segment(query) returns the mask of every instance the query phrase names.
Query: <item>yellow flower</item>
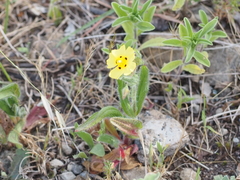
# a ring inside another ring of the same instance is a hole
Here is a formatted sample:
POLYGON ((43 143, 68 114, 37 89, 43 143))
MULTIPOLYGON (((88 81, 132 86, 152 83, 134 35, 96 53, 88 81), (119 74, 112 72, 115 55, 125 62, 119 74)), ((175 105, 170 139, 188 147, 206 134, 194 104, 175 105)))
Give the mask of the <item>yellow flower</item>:
POLYGON ((126 49, 125 45, 122 45, 119 49, 115 50, 112 50, 110 54, 109 53, 109 57, 107 60, 107 68, 112 69, 109 74, 110 77, 114 79, 119 79, 120 76, 124 74, 125 75, 129 75, 134 71, 136 67, 136 63, 134 61, 135 57, 135 53, 133 49, 134 48, 129 47, 126 49))

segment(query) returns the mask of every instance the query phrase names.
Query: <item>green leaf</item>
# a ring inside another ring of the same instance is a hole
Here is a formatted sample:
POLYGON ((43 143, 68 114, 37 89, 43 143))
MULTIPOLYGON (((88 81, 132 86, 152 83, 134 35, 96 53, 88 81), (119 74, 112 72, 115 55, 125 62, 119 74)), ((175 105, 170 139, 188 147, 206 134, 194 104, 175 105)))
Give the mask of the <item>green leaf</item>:
POLYGON ((189 20, 188 21, 188 17, 187 19, 185 16, 184 21, 187 31, 188 36, 192 38, 193 36, 193 32, 192 27, 189 20))
POLYGON ((56 25, 60 24, 60 23, 62 19, 63 18, 62 13, 59 7, 55 5, 51 4, 53 5, 50 5, 48 13, 48 17, 49 17, 54 20, 54 21, 56 25))
MULTIPOLYGON (((142 16, 146 11, 152 3, 152 0, 150 0, 146 1, 143 5, 142 8, 139 12, 139 15, 142 16)), ((149 22, 150 22, 150 21, 149 20, 149 22)))
POLYGON ((201 74, 205 72, 205 70, 201 68, 197 65, 193 64, 188 64, 184 66, 183 65, 183 70, 187 71, 193 74, 201 74))
POLYGON ((130 18, 126 16, 122 17, 117 18, 112 24, 112 28, 113 27, 120 25, 121 25, 125 22, 130 21, 130 18))
MULTIPOLYGON (((159 173, 155 173, 151 172, 153 173, 147 173, 144 178, 136 179, 139 180, 158 180, 160 177, 160 173, 158 172, 159 173)), ((135 178, 134 180, 136 180, 135 178)))
POLYGON ((186 96, 182 98, 181 103, 184 103, 189 102, 195 99, 194 97, 193 97, 186 96))
POLYGON ((112 117, 111 119, 110 117, 110 122, 115 126, 121 131, 127 134, 128 135, 129 135, 133 138, 138 138, 138 130, 142 128, 142 122, 138 120, 134 119, 126 118, 116 117, 112 117))
POLYGON ((225 32, 221 31, 215 31, 211 33, 210 41, 212 41, 212 42, 219 38, 223 38, 228 36, 227 35, 225 32))
POLYGON ((84 124, 79 125, 75 131, 77 132, 79 131, 83 131, 87 130, 97 124, 102 121, 103 118, 109 117, 113 117, 117 116, 122 117, 122 113, 119 110, 112 106, 108 106, 103 108, 100 111, 95 113, 87 119, 88 120, 83 123, 84 124))
POLYGON ((109 54, 110 52, 109 48, 103 48, 101 49, 104 53, 109 54))
POLYGON ((141 21, 143 22, 138 22, 136 25, 137 28, 142 31, 150 31, 155 29, 155 27, 150 23, 146 21, 141 21))
POLYGON ((137 107, 135 114, 136 116, 141 112, 143 104, 149 90, 149 68, 148 70, 147 66, 142 66, 140 67, 139 76, 139 81, 137 89, 137 99, 136 97, 137 105, 136 103, 137 107))
POLYGON ((14 107, 17 106, 18 106, 18 99, 20 95, 20 90, 18 84, 14 83, 11 83, 7 85, 2 87, 0 90, 0 108, 6 113, 11 116, 15 116, 16 114, 14 107))
POLYGON ((210 126, 206 126, 206 128, 210 130, 212 132, 221 136, 221 134, 220 134, 216 131, 210 126))
POLYGON ((200 38, 204 36, 206 34, 214 29, 218 22, 218 21, 216 18, 212 20, 205 25, 202 29, 198 37, 200 38))
POLYGON ((143 16, 143 20, 149 22, 151 22, 156 9, 156 6, 152 6, 148 8, 147 11, 144 12, 143 16))
POLYGON ((156 37, 158 38, 152 38, 145 42, 140 46, 138 50, 140 51, 140 50, 150 47, 159 47, 164 45, 163 42, 163 41, 167 39, 160 37, 156 37))
POLYGON ((90 153, 93 154, 98 155, 96 156, 103 157, 105 155, 105 151, 103 145, 99 143, 97 144, 91 149, 90 153))
POLYGON ((122 80, 118 79, 117 81, 118 85, 118 94, 121 106, 121 107, 126 114, 130 117, 135 117, 135 114, 130 104, 128 97, 124 97, 123 90, 124 89, 126 85, 122 80))
POLYGON ((97 141, 101 142, 106 143, 116 148, 117 147, 119 146, 120 141, 118 139, 111 135, 107 134, 104 134, 100 135, 97 139, 97 141))
POLYGON ((178 39, 166 39, 168 40, 164 40, 162 43, 167 46, 183 47, 186 47, 188 45, 185 43, 186 42, 178 39))
POLYGON ((206 39, 200 38, 197 43, 197 44, 210 45, 214 45, 211 43, 213 42, 206 39))
POLYGON ((176 61, 172 61, 164 65, 161 70, 162 73, 166 73, 171 71, 177 68, 178 67, 183 64, 182 60, 174 60, 176 61))
POLYGON ((212 32, 212 36, 223 37, 221 38, 226 37, 227 37, 227 34, 224 32, 220 30, 219 30, 212 32))
POLYGON ((138 12, 138 10, 139 0, 134 0, 132 6, 132 12, 135 16, 138 12))
POLYGON ((175 0, 174 6, 172 8, 173 11, 179 10, 184 4, 185 2, 185 0, 175 0))
POLYGON ((74 160, 75 159, 80 158, 88 158, 86 154, 83 152, 81 152, 75 155, 73 155, 74 160))
POLYGON ((197 61, 205 66, 210 67, 210 62, 208 58, 208 54, 206 52, 202 52, 196 51, 195 50, 194 57, 197 61))
POLYGON ((28 53, 29 52, 29 48, 25 47, 18 47, 17 50, 22 53, 28 53))
POLYGON ((182 24, 180 24, 179 27, 179 34, 181 39, 185 37, 186 36, 188 36, 188 33, 186 27, 182 24))
POLYGON ((16 153, 13 158, 13 161, 11 162, 11 166, 9 170, 10 173, 9 178, 11 180, 20 179, 20 174, 19 169, 23 168, 23 165, 24 167, 27 161, 27 157, 26 159, 28 151, 26 151, 22 149, 18 149, 17 148, 16 153))
POLYGON ((204 26, 205 25, 208 23, 208 17, 206 13, 202 10, 199 10, 199 13, 200 19, 204 26))
POLYGON ((125 5, 120 5, 119 7, 124 11, 127 13, 131 13, 132 12, 132 8, 125 5))
POLYGON ((19 84, 13 83, 11 83, 7 85, 2 87, 0 90, 0 99, 2 99, 10 95, 13 95, 17 97, 20 97, 20 89, 18 85, 19 84))
POLYGON ((121 8, 119 4, 115 2, 112 2, 111 5, 113 9, 118 16, 119 17, 127 16, 127 13, 122 9, 121 8))
POLYGON ((186 57, 185 62, 186 63, 190 62, 195 52, 195 46, 191 46, 188 50, 186 57))
POLYGON ((83 131, 79 131, 81 132, 75 132, 75 134, 79 136, 81 138, 87 143, 90 148, 93 148, 94 144, 93 139, 91 135, 91 134, 88 133, 83 131))
POLYGON ((20 120, 10 132, 8 136, 8 141, 14 144, 15 144, 18 149, 22 148, 23 146, 19 141, 19 136, 25 124, 25 122, 22 118, 22 120, 20 120))

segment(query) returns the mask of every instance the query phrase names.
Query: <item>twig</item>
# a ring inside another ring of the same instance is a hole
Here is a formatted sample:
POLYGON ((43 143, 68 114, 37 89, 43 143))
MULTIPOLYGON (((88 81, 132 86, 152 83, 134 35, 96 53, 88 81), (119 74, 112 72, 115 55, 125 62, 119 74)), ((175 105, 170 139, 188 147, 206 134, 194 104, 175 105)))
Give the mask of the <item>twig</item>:
POLYGON ((185 153, 181 151, 179 152, 184 155, 188 158, 195 162, 204 168, 208 170, 209 170, 209 168, 201 163, 190 156, 185 153))

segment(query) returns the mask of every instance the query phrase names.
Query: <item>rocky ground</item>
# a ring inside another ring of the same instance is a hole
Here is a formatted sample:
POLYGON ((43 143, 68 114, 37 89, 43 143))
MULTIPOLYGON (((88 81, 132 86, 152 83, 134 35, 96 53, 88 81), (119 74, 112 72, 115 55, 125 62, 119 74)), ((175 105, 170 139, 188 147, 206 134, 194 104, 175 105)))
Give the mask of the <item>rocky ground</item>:
MULTIPOLYGON (((88 159, 74 158, 80 151, 88 153, 90 148, 79 138, 74 137, 71 133, 74 129, 74 123, 82 123, 93 113, 108 105, 118 106, 116 83, 107 76, 109 71, 106 67, 107 56, 100 49, 104 47, 109 47, 113 43, 121 43, 123 39, 123 30, 118 27, 112 28, 111 24, 116 17, 113 13, 90 24, 91 20, 108 11, 111 7, 109 0, 64 1, 57 4, 62 13, 62 19, 57 23, 46 15, 50 6, 48 1, 34 1, 20 0, 10 3, 8 28, 5 33, 1 30, 1 45, 0 50, 21 69, 33 85, 37 87, 51 102, 61 114, 66 124, 64 134, 59 129, 61 123, 56 121, 56 125, 51 121, 42 107, 40 94, 31 84, 24 79, 16 68, 0 54, 1 62, 14 82, 18 83, 21 88, 21 104, 30 115, 33 108, 38 109, 34 114, 34 122, 21 133, 20 139, 28 153, 27 155, 22 154, 10 143, 0 145, 0 162, 1 178, 5 178, 5 174, 19 174, 19 176, 13 176, 9 179, 61 179, 66 180, 77 179, 104 179, 105 175, 101 173, 93 173, 82 163, 88 159), (69 38, 69 33, 73 33, 69 38), (63 37, 67 37, 65 42, 63 37)), ((150 109, 144 108, 141 118, 145 124, 142 132, 146 148, 150 145, 146 142, 165 142, 169 147, 164 153, 165 159, 159 167, 146 165, 143 147, 139 141, 135 141, 140 150, 133 156, 139 166, 128 170, 115 169, 112 173, 112 179, 124 179, 143 178, 146 172, 161 172, 161 179, 176 180, 190 180, 192 175, 200 169, 200 178, 206 180, 211 180, 217 175, 240 176, 240 99, 239 79, 240 75, 239 16, 237 9, 232 8, 230 2, 213 4, 208 1, 192 2, 185 6, 181 11, 173 12, 168 2, 156 0, 152 2, 157 8, 153 21, 156 28, 153 32, 146 33, 139 38, 142 43, 151 36, 170 37, 176 35, 174 29, 184 17, 188 17, 194 26, 198 23, 198 10, 203 9, 207 11, 210 17, 219 16, 220 23, 218 28, 225 30, 229 37, 215 42, 213 47, 207 48, 211 65, 203 75, 193 75, 185 73, 179 75, 173 74, 164 74, 159 71, 164 63, 178 58, 181 53, 178 49, 168 48, 151 48, 144 50, 144 57, 150 70, 150 88, 146 107, 151 107, 150 109), (177 90, 170 93, 165 92, 166 84, 172 80, 176 87, 182 87, 188 95, 196 98, 190 103, 185 103, 181 109, 176 108, 177 98, 177 90), (207 98, 206 115, 207 125, 214 129, 215 133, 209 130, 205 133, 201 115, 203 107, 203 94, 207 98), (230 6, 232 11, 228 11, 230 6), (155 122, 157 126, 152 126, 155 122)), ((1 3, 0 8, 0 22, 4 21, 6 7, 1 3)), ((6 76, 1 72, 1 81, 6 81, 6 76)), ((10 119, 2 117, 1 124, 10 119)))

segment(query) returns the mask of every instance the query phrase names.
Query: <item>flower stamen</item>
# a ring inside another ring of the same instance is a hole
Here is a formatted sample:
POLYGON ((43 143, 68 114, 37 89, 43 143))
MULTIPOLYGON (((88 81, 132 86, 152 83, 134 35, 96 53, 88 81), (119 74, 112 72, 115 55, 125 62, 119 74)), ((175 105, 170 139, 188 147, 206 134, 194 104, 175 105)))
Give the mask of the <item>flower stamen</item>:
POLYGON ((127 61, 129 59, 125 56, 118 56, 120 57, 116 60, 116 64, 119 70, 120 69, 121 70, 123 68, 127 67, 127 61))

